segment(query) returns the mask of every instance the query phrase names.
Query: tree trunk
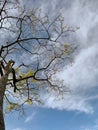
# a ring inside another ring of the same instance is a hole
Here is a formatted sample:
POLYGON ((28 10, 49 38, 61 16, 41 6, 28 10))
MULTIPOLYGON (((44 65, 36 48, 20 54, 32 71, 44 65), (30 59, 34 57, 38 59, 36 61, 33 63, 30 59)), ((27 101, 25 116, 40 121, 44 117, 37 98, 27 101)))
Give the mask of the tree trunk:
POLYGON ((6 87, 7 79, 5 76, 1 78, 0 79, 0 130, 5 130, 5 126, 3 112, 3 107, 4 95, 6 87))
POLYGON ((1 100, 1 93, 0 95, 0 130, 5 130, 4 118, 3 115, 3 97, 1 100))
MULTIPOLYGON (((4 98, 4 91, 1 91, 1 89, 0 89, 0 130, 5 130, 4 116, 3 116, 3 98, 4 98)), ((2 87, 1 87, 2 88, 2 87)), ((3 89, 4 90, 4 89, 3 89)))
POLYGON ((9 73, 12 72, 12 67, 14 63, 14 61, 10 60, 7 65, 4 69, 5 73, 4 74, 0 79, 0 130, 5 130, 5 125, 3 113, 3 105, 4 95, 5 91, 8 78, 9 73))

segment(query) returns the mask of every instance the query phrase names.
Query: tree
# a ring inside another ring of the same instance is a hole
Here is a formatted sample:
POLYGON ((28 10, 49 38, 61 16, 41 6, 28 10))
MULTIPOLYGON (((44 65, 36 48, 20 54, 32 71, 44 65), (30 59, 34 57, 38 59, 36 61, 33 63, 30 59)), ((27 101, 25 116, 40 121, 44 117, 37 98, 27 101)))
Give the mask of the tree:
POLYGON ((4 0, 0 1, 0 34, 2 34, 2 36, 0 42, 0 72, 1 76, 0 81, 0 130, 5 130, 4 120, 3 115, 3 113, 4 107, 6 112, 13 110, 18 110, 23 109, 24 104, 28 104, 41 103, 40 96, 40 92, 43 91, 48 91, 53 90, 57 92, 62 92, 64 91, 63 86, 60 82, 56 80, 53 76, 60 68, 64 66, 66 60, 66 62, 68 62, 70 54, 73 52, 72 46, 66 43, 65 42, 66 34, 67 34, 71 31, 75 31, 71 28, 63 25, 63 18, 61 15, 57 16, 54 20, 53 18, 49 19, 49 16, 45 15, 46 16, 41 16, 40 10, 38 11, 34 10, 30 11, 28 11, 19 5, 16 1, 8 0, 4 0), (19 101, 16 99, 20 99, 19 101))

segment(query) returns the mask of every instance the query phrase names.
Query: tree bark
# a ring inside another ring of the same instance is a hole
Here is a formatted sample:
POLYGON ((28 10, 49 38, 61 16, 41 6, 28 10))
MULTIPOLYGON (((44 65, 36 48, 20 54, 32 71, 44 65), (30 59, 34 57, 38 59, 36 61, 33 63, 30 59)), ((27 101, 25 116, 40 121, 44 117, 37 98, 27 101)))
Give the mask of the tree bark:
POLYGON ((3 113, 3 104, 4 92, 4 88, 2 92, 1 90, 2 86, 1 88, 0 86, 0 130, 5 130, 5 126, 3 113))
POLYGON ((5 126, 3 114, 3 103, 0 102, 0 130, 5 130, 5 126))
POLYGON ((0 79, 0 130, 5 130, 5 125, 3 111, 3 107, 4 95, 6 88, 6 86, 8 78, 9 73, 12 72, 12 67, 14 63, 14 61, 10 60, 7 65, 4 69, 5 73, 4 74, 0 79))
POLYGON ((5 130, 5 125, 3 111, 3 107, 4 95, 6 88, 7 80, 7 76, 4 76, 0 78, 0 130, 5 130))

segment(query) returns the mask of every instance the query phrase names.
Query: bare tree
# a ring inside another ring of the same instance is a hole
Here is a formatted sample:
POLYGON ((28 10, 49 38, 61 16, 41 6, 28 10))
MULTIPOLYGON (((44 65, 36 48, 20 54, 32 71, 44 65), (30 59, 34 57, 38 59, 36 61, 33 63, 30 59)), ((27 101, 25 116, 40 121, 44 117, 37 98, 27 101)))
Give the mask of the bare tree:
POLYGON ((53 18, 49 19, 49 16, 45 15, 46 16, 41 16, 39 11, 34 10, 30 11, 26 11, 26 9, 20 8, 19 4, 17 2, 9 0, 4 0, 0 1, 0 33, 4 39, 1 38, 0 43, 1 46, 0 51, 0 76, 1 74, 0 83, 0 130, 5 130, 4 120, 3 115, 3 106, 6 102, 6 107, 5 111, 7 112, 14 109, 14 110, 18 110, 23 109, 23 106, 28 103, 28 104, 39 103, 41 102, 40 97, 40 89, 42 92, 42 90, 46 91, 50 89, 54 90, 57 92, 64 92, 63 85, 56 81, 56 79, 52 77, 59 69, 59 68, 64 66, 66 60, 66 64, 67 63, 70 55, 73 51, 71 45, 65 44, 65 39, 67 34, 71 31, 73 31, 73 29, 69 27, 63 25, 63 17, 60 16, 62 15, 57 16, 54 20, 53 18), (18 103, 18 101, 19 97, 20 99, 18 103))

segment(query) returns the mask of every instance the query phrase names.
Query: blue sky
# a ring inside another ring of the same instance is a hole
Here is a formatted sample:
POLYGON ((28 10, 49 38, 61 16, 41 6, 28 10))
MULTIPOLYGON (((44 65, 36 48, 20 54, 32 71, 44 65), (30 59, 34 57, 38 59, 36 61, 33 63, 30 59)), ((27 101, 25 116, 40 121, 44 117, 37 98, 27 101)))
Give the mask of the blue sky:
POLYGON ((25 115, 21 117, 16 113, 10 113, 10 114, 6 116, 6 122, 7 130, 33 130, 31 129, 38 130, 67 130, 65 129, 72 130, 97 130, 98 128, 98 115, 97 111, 93 114, 87 114, 75 111, 69 111, 63 110, 61 111, 56 109, 38 108, 34 107, 30 107, 25 111, 25 115))
POLYGON ((69 26, 78 27, 80 27, 79 31, 78 29, 73 35, 73 33, 67 38, 67 42, 70 42, 78 46, 78 50, 74 58, 72 65, 69 64, 67 67, 65 67, 59 72, 55 75, 58 79, 63 80, 64 84, 69 86, 71 93, 65 93, 64 98, 63 100, 57 97, 56 96, 56 100, 54 95, 50 93, 47 93, 43 95, 41 95, 41 99, 42 99, 44 103, 44 107, 32 107, 28 108, 25 112, 25 116, 19 116, 16 111, 16 113, 11 113, 7 115, 5 115, 5 118, 7 130, 98 130, 98 74, 98 20, 98 0, 48 0, 50 1, 44 0, 39 1, 35 0, 19 0, 21 4, 22 5, 20 6, 25 5, 27 9, 30 9, 34 7, 39 8, 39 6, 42 10, 42 14, 48 13, 52 18, 61 12, 65 20, 65 24, 69 26))

